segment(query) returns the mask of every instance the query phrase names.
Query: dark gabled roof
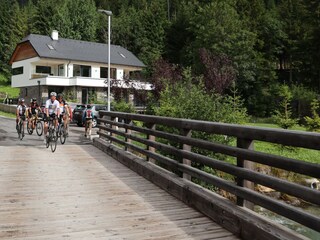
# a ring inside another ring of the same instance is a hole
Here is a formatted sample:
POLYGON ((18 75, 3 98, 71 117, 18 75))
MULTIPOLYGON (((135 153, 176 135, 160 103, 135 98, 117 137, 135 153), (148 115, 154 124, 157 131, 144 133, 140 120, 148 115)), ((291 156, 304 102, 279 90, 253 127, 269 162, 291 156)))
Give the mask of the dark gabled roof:
MULTIPOLYGON (((52 40, 52 37, 41 35, 31 34, 24 38, 21 43, 29 41, 35 50, 38 54, 40 58, 44 58, 59 59, 100 63, 108 64, 108 45, 99 43, 76 40, 60 38, 57 40, 52 40)), ((122 47, 117 45, 110 45, 111 51, 110 57, 111 59, 111 64, 115 64, 138 67, 146 67, 133 53, 122 47)))

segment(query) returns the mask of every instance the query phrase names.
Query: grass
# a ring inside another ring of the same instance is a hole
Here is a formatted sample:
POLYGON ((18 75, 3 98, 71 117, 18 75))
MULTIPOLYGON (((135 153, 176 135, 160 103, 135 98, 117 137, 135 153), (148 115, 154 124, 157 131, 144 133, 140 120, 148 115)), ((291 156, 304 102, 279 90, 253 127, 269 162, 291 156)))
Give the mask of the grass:
POLYGON ((20 92, 19 88, 13 88, 10 86, 0 86, 0 93, 7 94, 8 94, 8 97, 11 98, 15 98, 19 96, 19 92, 20 92))
MULTIPOLYGON (((281 128, 277 125, 272 123, 246 123, 245 125, 257 127, 273 128, 277 128, 279 129, 281 128)), ((298 125, 295 125, 294 127, 289 130, 293 130, 306 131, 306 128, 302 126, 298 125)))
MULTIPOLYGON (((286 157, 304 161, 314 163, 320 163, 320 151, 301 148, 291 147, 285 147, 278 144, 276 144, 265 142, 259 141, 255 141, 254 144, 254 149, 257 151, 286 157)), ((246 125, 254 126, 259 127, 276 128, 281 129, 278 125, 270 123, 247 123, 246 125)), ((307 131, 304 127, 297 125, 290 130, 307 131)))
POLYGON ((12 118, 16 118, 16 115, 14 114, 1 111, 0 112, 0 116, 2 116, 12 118))

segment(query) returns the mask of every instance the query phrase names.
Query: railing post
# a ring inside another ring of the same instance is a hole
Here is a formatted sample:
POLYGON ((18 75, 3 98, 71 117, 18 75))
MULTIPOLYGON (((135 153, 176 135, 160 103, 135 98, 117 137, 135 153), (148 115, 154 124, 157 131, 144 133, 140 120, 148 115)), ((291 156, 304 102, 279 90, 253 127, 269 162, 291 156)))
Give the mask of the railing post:
MULTIPOLYGON (((181 135, 191 138, 192 132, 190 129, 182 129, 181 131, 181 135)), ((182 146, 182 150, 189 151, 191 151, 191 146, 186 144, 183 144, 182 146)), ((190 160, 183 158, 182 161, 182 163, 187 165, 191 166, 191 160, 190 160)), ((189 174, 183 173, 183 178, 188 180, 191 181, 191 176, 189 174)))
MULTIPOLYGON (((132 130, 127 128, 126 126, 125 131, 126 134, 131 134, 132 132, 132 130)), ((130 143, 131 143, 131 139, 127 137, 125 137, 125 142, 130 143)), ((132 122, 131 119, 130 121, 129 119, 128 124, 130 124, 131 126, 132 122)), ((125 151, 128 151, 128 147, 126 145, 125 147, 125 151)), ((127 123, 127 122, 128 121, 124 122, 127 123)))
MULTIPOLYGON (((114 117, 110 117, 110 119, 112 122, 116 120, 118 118, 114 117)), ((114 128, 116 127, 112 124, 110 124, 110 127, 111 129, 114 128)), ((112 138, 113 134, 112 131, 111 133, 110 131, 109 134, 112 138)), ((109 140, 111 145, 112 142, 111 139, 109 140)))
MULTIPOLYGON (((150 129, 155 130, 156 128, 156 124, 152 123, 151 122, 149 126, 149 123, 147 127, 150 129)), ((155 141, 155 136, 151 135, 148 134, 147 136, 148 140, 153 141, 155 141)), ((155 152, 155 148, 153 147, 147 146, 147 148, 146 149, 151 152, 155 152)), ((152 163, 155 163, 155 160, 151 158, 150 159, 147 155, 146 160, 152 163)))
MULTIPOLYGON (((242 148, 252 150, 254 149, 254 145, 253 140, 247 139, 237 138, 237 146, 238 148, 242 148)), ((254 170, 254 163, 250 161, 244 159, 240 157, 237 157, 237 166, 243 168, 254 170)), ((252 190, 254 190, 254 183, 243 179, 238 177, 237 180, 237 185, 243 187, 248 188, 252 190)), ((254 204, 242 198, 238 197, 237 198, 237 205, 242 206, 243 206, 252 210, 254 206, 254 204)))

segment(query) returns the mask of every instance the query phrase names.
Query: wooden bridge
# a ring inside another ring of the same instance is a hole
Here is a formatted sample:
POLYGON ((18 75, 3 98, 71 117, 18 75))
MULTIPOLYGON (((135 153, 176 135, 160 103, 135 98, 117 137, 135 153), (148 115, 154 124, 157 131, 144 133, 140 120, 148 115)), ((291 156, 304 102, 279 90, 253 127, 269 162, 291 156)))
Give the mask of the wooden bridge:
POLYGON ((255 205, 263 207, 314 230, 320 232, 320 217, 267 196, 254 190, 257 183, 314 205, 320 205, 320 191, 282 179, 254 171, 254 167, 257 163, 294 172, 315 178, 320 178, 320 165, 253 151, 253 142, 256 140, 320 150, 320 134, 254 128, 234 125, 111 112, 101 112, 99 138, 94 139, 93 145, 71 145, 58 148, 54 154, 49 153, 43 146, 0 147, 1 166, 0 171, 0 239, 171 239, 287 239, 306 239, 302 235, 272 222, 251 210, 255 205), (198 133, 209 138, 218 135, 223 138, 231 136, 237 138, 237 146, 230 146, 196 138, 198 133), (218 153, 235 157, 236 164, 223 162, 210 153, 218 153), (216 176, 202 170, 205 166, 216 172, 216 176), (228 199, 216 194, 223 191, 228 199))

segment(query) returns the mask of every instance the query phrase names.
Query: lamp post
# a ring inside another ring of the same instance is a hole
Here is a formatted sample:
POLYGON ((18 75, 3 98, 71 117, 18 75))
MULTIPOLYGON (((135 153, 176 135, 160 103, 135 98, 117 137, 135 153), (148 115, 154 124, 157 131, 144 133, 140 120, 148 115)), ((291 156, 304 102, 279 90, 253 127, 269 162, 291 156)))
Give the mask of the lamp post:
POLYGON ((107 15, 108 17, 108 84, 108 98, 107 102, 108 106, 107 110, 110 111, 110 37, 111 33, 110 29, 111 25, 111 19, 112 13, 111 11, 99 9, 98 11, 107 15))
POLYGON ((40 81, 39 80, 37 81, 38 85, 38 95, 39 99, 38 97, 39 101, 38 103, 41 105, 42 105, 42 101, 40 93, 40 81))

